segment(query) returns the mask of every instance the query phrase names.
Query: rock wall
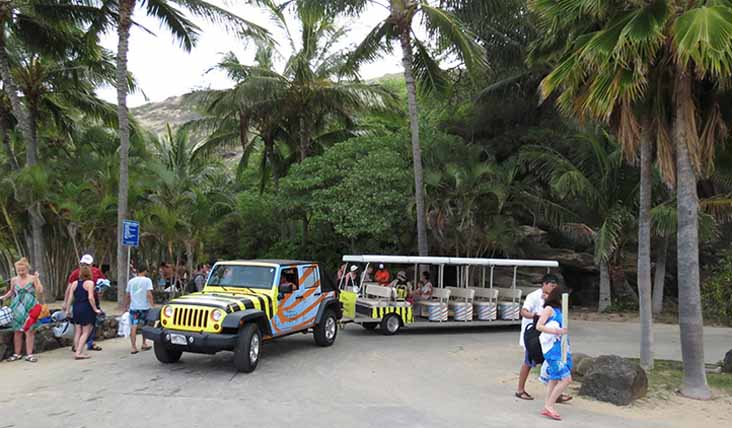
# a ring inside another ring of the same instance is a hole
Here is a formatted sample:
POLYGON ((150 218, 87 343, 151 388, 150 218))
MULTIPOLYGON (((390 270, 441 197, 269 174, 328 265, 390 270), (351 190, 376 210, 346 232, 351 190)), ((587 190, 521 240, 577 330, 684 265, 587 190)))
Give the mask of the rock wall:
MULTIPOLYGON (((52 329, 55 324, 43 324, 36 331, 34 349, 34 354, 38 354, 43 352, 65 347, 70 347, 72 344, 72 339, 54 337, 52 329)), ((116 318, 111 317, 104 320, 101 326, 97 328, 96 341, 100 341, 117 337, 117 332, 118 322, 116 318)), ((13 341, 14 331, 3 327, 0 331, 0 358, 4 360, 13 354, 13 341)), ((25 355, 25 345, 23 344, 22 348, 25 355)))

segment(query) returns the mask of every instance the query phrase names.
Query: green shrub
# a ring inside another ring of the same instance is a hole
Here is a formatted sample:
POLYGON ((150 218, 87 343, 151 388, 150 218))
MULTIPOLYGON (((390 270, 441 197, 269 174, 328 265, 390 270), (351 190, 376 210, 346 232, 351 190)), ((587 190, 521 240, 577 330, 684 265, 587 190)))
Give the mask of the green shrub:
POLYGON ((703 283, 701 291, 703 314, 705 321, 711 321, 720 323, 728 326, 732 326, 732 251, 727 251, 722 253, 718 263, 713 269, 710 277, 703 283))

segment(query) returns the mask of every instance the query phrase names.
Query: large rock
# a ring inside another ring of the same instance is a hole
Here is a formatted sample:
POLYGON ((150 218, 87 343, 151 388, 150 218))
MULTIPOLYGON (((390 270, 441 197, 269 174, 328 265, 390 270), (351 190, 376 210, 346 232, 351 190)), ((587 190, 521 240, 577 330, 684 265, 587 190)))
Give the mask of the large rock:
POLYGON ((588 355, 581 353, 572 353, 572 375, 575 380, 581 380, 589 370, 594 363, 594 359, 588 355))
POLYGON ((726 353, 724 360, 723 359, 722 371, 726 373, 732 373, 732 350, 731 350, 726 353))
POLYGON ((586 374, 579 392, 583 396, 588 396, 604 402, 608 402, 618 405, 628 405, 633 401, 646 395, 648 388, 648 381, 645 371, 637 364, 628 361, 618 356, 610 355, 597 357, 586 374))

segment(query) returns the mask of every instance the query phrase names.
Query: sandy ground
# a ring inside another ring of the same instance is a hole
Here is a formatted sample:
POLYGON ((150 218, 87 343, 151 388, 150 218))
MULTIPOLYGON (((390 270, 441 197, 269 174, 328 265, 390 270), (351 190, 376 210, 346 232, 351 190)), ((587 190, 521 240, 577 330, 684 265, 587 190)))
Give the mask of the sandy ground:
MULTIPOLYGON (((70 426, 127 427, 132 425, 197 427, 220 425, 278 427, 283 426, 381 428, 388 426, 425 427, 465 426, 498 427, 516 426, 555 427, 557 423, 538 416, 544 388, 532 377, 527 390, 538 398, 531 403, 513 398, 521 352, 517 344, 517 329, 411 330, 389 338, 351 325, 340 332, 336 344, 329 349, 314 346, 310 335, 296 335, 266 344, 259 367, 252 375, 238 374, 232 369, 230 352, 211 356, 185 354, 180 363, 165 366, 156 361, 152 351, 130 356, 128 340, 118 339, 103 342, 104 350, 87 361, 74 361, 68 348, 41 354, 39 363, 0 362, 0 427, 70 426)), ((708 402, 698 402, 671 395, 667 397, 642 400, 626 408, 579 398, 561 408, 564 427, 678 427, 729 426, 732 422, 732 397, 719 398, 708 402)), ((630 354, 638 347, 632 324, 573 322, 574 352, 630 354)), ((732 329, 708 332, 707 352, 712 355, 732 345, 732 329)), ((656 331, 659 340, 668 342, 679 333, 671 326, 656 331)), ((673 356, 673 343, 661 351, 666 356, 673 356)))

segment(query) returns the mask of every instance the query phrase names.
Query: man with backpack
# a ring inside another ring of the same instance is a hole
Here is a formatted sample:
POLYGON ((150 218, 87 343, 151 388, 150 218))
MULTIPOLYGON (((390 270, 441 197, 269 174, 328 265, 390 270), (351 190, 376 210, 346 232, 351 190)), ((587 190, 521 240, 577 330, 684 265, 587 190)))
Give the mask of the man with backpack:
MULTIPOLYGON (((536 320, 543 310, 546 296, 556 287, 559 285, 559 280, 555 275, 547 274, 542 279, 542 287, 532 292, 527 295, 520 312, 522 318, 522 322, 519 343, 524 350, 524 360, 521 366, 516 397, 525 400, 533 400, 534 398, 524 390, 531 368, 543 362, 543 355, 540 355, 541 346, 538 342, 539 334, 532 334, 536 320), (539 354, 530 351, 537 347, 534 345, 538 345, 539 354), (525 343, 525 334, 531 342, 532 343, 525 343), (529 334, 527 334, 527 326, 529 329, 529 334)), ((571 400, 571 396, 563 395, 556 401, 559 403, 571 400)))

